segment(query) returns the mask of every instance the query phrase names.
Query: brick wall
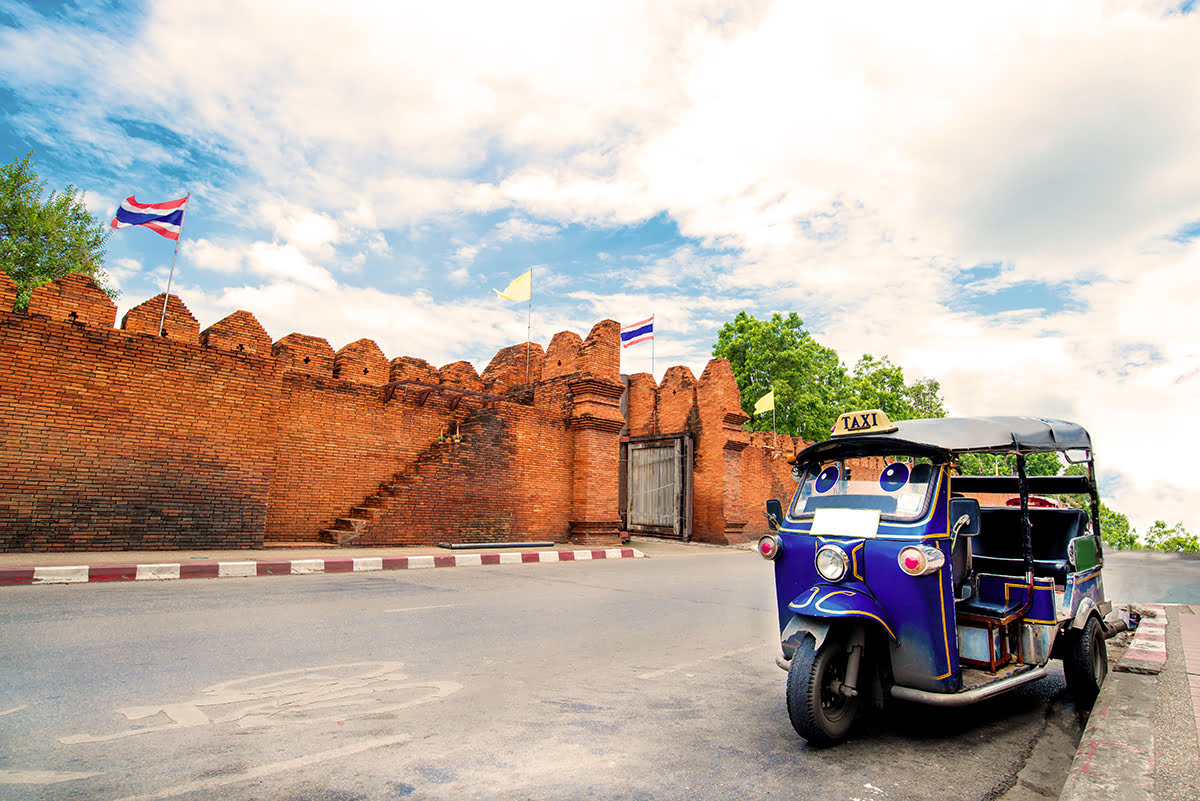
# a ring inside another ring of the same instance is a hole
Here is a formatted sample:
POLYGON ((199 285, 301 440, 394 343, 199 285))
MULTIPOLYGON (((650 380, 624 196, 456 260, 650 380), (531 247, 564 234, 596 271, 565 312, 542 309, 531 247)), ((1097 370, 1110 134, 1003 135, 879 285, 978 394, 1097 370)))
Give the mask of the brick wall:
POLYGON ((212 548, 254 547, 262 542, 272 461, 270 427, 276 387, 273 363, 263 358, 212 351, 193 345, 31 315, 0 313, 0 509, 0 550, 212 548))
POLYGON ((481 377, 467 361, 436 368, 407 355, 389 361, 372 340, 358 340, 334 352, 324 338, 294 332, 273 343, 251 313, 239 310, 203 331, 180 298, 169 295, 162 337, 158 335, 163 294, 131 309, 114 330, 115 306, 87 276, 68 276, 34 292, 27 315, 8 312, 16 291, 6 275, 0 278, 0 347, 0 550, 236 548, 286 541, 314 541, 321 532, 357 515, 376 518, 364 530, 363 544, 397 544, 477 537, 613 544, 617 537, 617 462, 621 429, 618 327, 612 320, 597 324, 586 338, 563 331, 547 347, 529 346, 529 384, 525 382, 526 346, 502 349, 481 377), (405 483, 405 502, 374 516, 382 487, 405 483))

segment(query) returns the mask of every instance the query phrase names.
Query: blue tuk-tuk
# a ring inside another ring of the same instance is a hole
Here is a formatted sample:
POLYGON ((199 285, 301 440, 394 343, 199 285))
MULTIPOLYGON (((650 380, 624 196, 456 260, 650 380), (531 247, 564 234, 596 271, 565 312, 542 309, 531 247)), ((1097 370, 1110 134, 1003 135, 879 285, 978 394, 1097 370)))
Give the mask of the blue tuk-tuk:
POLYGON ((787 708, 795 730, 812 745, 828 746, 848 739, 861 707, 892 698, 945 706, 968 705, 1046 676, 1049 659, 1061 658, 1069 689, 1080 707, 1090 708, 1107 673, 1106 639, 1127 627, 1104 598, 1098 497, 1090 436, 1081 426, 1063 421, 1024 417, 918 419, 892 423, 882 411, 872 410, 841 415, 829 439, 806 447, 792 461, 798 488, 786 512, 777 499, 766 503, 771 532, 758 541, 759 554, 774 563, 782 653, 776 662, 787 671, 787 708), (965 453, 1013 454, 1016 476, 955 475, 958 457, 965 453), (1072 464, 1086 465, 1086 475, 1027 476, 1027 455, 1055 451, 1072 464), (1057 494, 1086 498, 1085 509, 1045 500, 1057 494))

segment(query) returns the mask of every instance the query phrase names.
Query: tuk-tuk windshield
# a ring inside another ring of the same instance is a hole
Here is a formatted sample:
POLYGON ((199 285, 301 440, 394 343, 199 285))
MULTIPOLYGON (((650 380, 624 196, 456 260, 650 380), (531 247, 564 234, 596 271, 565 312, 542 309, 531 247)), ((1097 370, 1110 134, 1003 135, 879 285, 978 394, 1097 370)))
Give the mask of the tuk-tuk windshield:
POLYGON ((922 518, 928 510, 938 469, 926 459, 909 457, 869 457, 817 463, 809 466, 793 503, 791 517, 813 514, 818 509, 829 508, 879 510, 882 518, 900 521, 913 521, 922 518))

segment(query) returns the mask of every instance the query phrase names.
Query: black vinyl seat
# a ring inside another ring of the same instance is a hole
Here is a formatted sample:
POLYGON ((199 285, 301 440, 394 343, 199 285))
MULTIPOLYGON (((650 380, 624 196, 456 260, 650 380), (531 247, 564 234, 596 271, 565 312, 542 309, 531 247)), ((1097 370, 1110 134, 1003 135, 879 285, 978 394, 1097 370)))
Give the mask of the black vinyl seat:
MULTIPOLYGON (((1082 509, 1032 508, 1029 512, 1032 529, 1032 540, 1035 576, 1052 577, 1057 585, 1065 585, 1068 572, 1073 569, 1068 556, 1068 546, 1072 539, 1091 535, 1088 515, 1082 509)), ((981 531, 971 544, 974 567, 978 572, 1017 576, 1024 575, 1025 569, 1022 547, 1022 526, 1020 509, 1015 507, 986 507, 981 510, 981 531)))

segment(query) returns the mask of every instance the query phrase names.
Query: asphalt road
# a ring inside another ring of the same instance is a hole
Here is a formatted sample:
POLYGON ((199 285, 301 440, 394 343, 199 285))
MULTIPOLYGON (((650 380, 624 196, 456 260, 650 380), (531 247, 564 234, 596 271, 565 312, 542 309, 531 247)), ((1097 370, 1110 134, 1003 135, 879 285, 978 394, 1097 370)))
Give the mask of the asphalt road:
POLYGON ((751 552, 697 548, 684 555, 639 560, 253 579, 0 588, 0 798, 11 799, 509 799, 988 799, 1006 790, 1063 702, 1062 672, 996 700, 961 711, 896 704, 870 722, 860 738, 833 750, 813 751, 791 730, 784 704, 785 675, 773 662, 777 646, 770 567, 751 552))

